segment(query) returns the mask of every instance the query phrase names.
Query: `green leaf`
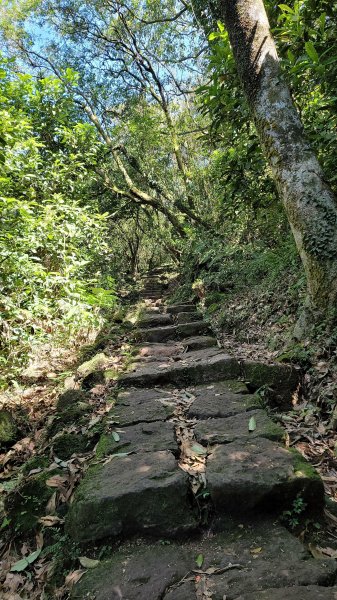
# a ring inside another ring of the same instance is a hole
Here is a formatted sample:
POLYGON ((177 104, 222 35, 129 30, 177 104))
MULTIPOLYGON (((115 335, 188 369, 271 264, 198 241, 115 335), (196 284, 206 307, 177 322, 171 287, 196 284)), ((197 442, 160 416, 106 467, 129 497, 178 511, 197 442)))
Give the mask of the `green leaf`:
POLYGON ((28 556, 18 561, 11 567, 10 572, 20 572, 24 570, 37 559, 41 552, 41 549, 38 549, 28 556))
POLYGON ((193 445, 192 448, 191 448, 194 453, 198 455, 205 455, 207 454, 207 450, 202 446, 201 445, 196 443, 196 444, 193 445))
POLYGON ((202 554, 198 554, 198 555, 195 560, 196 564, 197 564, 198 568, 202 568, 201 567, 204 561, 204 558, 202 554))
POLYGON ((288 12, 294 14, 294 10, 292 8, 285 4, 280 4, 278 5, 281 10, 285 12, 288 12))
POLYGON ((87 569, 91 569, 96 567, 99 565, 100 561, 95 559, 91 559, 87 557, 83 556, 84 557, 79 557, 79 561, 82 567, 86 568, 87 569))
POLYGON ((309 41, 305 43, 305 50, 310 59, 315 63, 318 63, 319 61, 319 56, 315 48, 314 44, 310 41, 309 41))
POLYGON ((126 452, 118 453, 110 455, 110 458, 114 458, 117 457, 122 458, 134 453, 133 451, 129 451, 131 452, 126 452))
POLYGON ((249 432, 253 432, 256 428, 256 420, 254 416, 252 416, 249 420, 248 428, 249 432))
POLYGON ((120 437, 118 433, 115 430, 113 433, 112 431, 112 436, 115 442, 116 440, 116 442, 120 441, 120 437))

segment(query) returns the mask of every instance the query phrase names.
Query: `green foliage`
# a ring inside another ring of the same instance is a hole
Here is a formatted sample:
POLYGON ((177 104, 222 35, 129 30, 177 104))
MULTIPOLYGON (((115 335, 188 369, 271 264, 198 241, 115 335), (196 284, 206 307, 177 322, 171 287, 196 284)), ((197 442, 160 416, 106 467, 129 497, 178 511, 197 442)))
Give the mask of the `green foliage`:
POLYGON ((0 168, 1 191, 0 202, 1 227, 0 238, 1 285, 0 290, 1 317, 0 324, 2 335, 0 360, 3 374, 2 385, 7 385, 8 379, 16 377, 16 372, 28 359, 32 344, 49 341, 57 335, 73 335, 84 326, 92 326, 99 323, 99 308, 113 306, 116 300, 113 277, 102 278, 101 266, 109 255, 107 215, 99 213, 99 207, 94 197, 95 175, 88 168, 100 148, 92 127, 80 122, 72 101, 59 81, 50 77, 36 80, 30 75, 16 74, 14 62, 3 58, 1 64, 0 94, 2 101, 0 116, 3 159, 0 168), (90 151, 83 156, 83 148, 91 144, 90 151))
POLYGON ((281 520, 287 524, 291 529, 295 529, 299 525, 301 517, 305 511, 307 505, 301 496, 297 496, 293 501, 290 509, 283 511, 281 516, 281 520))

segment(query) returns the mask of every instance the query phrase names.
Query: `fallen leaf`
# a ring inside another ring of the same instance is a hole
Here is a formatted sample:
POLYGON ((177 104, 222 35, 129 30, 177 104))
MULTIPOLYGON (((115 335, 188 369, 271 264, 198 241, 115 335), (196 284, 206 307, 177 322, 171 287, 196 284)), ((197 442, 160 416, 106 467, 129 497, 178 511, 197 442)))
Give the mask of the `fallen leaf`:
POLYGON ((65 579, 65 585, 69 588, 71 589, 75 583, 76 584, 78 582, 85 572, 84 570, 77 570, 68 574, 65 579))
POLYGON ((38 522, 45 526, 46 527, 51 527, 55 525, 60 524, 64 522, 64 519, 62 519, 57 516, 51 515, 46 515, 48 516, 41 517, 38 522))
POLYGON ((115 431, 113 431, 112 434, 112 436, 115 442, 116 440, 116 442, 120 441, 120 437, 118 433, 115 431))
POLYGON ((40 548, 28 556, 18 561, 11 567, 10 571, 13 572, 20 572, 24 570, 37 559, 41 552, 41 548, 40 548))
POLYGON ((317 547, 310 543, 309 542, 308 547, 312 555, 315 559, 319 559, 326 558, 326 555, 323 553, 321 548, 317 547))
POLYGON ((200 455, 205 455, 207 454, 207 450, 204 447, 197 443, 195 443, 191 448, 191 449, 195 454, 200 455))
POLYGON ((262 547, 258 547, 250 549, 250 553, 253 554, 258 554, 262 551, 262 547))
POLYGON ((55 488, 63 487, 63 485, 67 482, 68 478, 64 476, 58 475, 56 475, 46 480, 46 485, 48 485, 50 487, 57 487, 55 488))
POLYGON ((87 557, 83 556, 84 557, 79 557, 79 561, 82 567, 86 568, 87 569, 91 569, 97 567, 100 562, 99 560, 91 559, 87 557))
POLYGON ((253 432, 256 428, 256 420, 254 416, 252 416, 249 420, 248 426, 248 430, 249 432, 253 432))
POLYGON ((202 566, 204 559, 203 555, 202 554, 198 554, 198 555, 195 560, 196 563, 199 568, 202 566))

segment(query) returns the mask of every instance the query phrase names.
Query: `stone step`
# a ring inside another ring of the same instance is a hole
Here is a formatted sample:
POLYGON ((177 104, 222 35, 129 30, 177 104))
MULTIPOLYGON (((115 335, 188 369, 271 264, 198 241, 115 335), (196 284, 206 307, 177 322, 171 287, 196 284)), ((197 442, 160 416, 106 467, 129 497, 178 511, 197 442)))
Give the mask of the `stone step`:
POLYGON ((195 304, 191 303, 187 304, 179 304, 168 306, 166 308, 166 312, 172 314, 177 314, 183 312, 195 312, 195 304))
POLYGON ((205 382, 217 381, 223 379, 234 379, 240 376, 240 367, 237 360, 220 350, 216 349, 207 349, 188 353, 182 356, 181 360, 174 362, 170 362, 164 363, 156 362, 144 365, 140 364, 135 371, 121 376, 118 382, 123 386, 135 386, 139 387, 171 384, 177 386, 183 386, 205 382))
POLYGON ((167 538, 183 535, 195 529, 197 525, 187 498, 187 475, 179 469, 175 457, 168 451, 142 452, 125 456, 109 456, 107 464, 98 464, 90 469, 77 489, 73 502, 66 518, 65 527, 66 533, 77 542, 86 543, 109 538, 131 537, 135 535, 148 535, 167 538))
POLYGON ((227 444, 235 441, 239 441, 244 444, 249 440, 262 437, 274 441, 281 441, 285 438, 285 433, 283 428, 270 419, 265 410, 258 409, 254 409, 245 414, 239 414, 225 418, 214 418, 198 421, 193 432, 198 443, 206 447, 221 444, 227 444), (249 432, 249 423, 252 418, 255 422, 255 429, 249 432))
POLYGON ((117 399, 116 405, 113 410, 114 416, 117 426, 122 426, 135 425, 139 423, 144 423, 161 422, 165 421, 173 416, 176 405, 176 401, 170 390, 162 390, 157 388, 147 389, 129 388, 119 392, 117 399))
POLYGON ((176 339, 177 335, 177 327, 174 325, 168 325, 170 326, 158 327, 154 327, 150 329, 139 329, 134 331, 132 335, 134 341, 138 342, 158 343, 162 343, 166 341, 176 339))
POLYGON ((173 320, 170 314, 166 314, 153 312, 153 313, 149 312, 142 315, 139 319, 136 324, 137 327, 146 329, 149 328, 157 328, 161 326, 173 325, 173 320))
POLYGON ((178 325, 169 325, 160 327, 140 328, 133 333, 133 337, 135 341, 152 342, 157 343, 175 339, 182 339, 187 337, 191 337, 209 333, 209 328, 207 324, 202 321, 199 321, 190 323, 178 325))
POLYGON ((187 351, 194 351, 217 346, 217 341, 215 337, 205 335, 201 336, 190 337, 182 340, 181 342, 184 347, 187 351))
POLYGON ((245 522, 227 521, 225 532, 209 536, 205 535, 181 544, 173 542, 164 545, 162 540, 148 544, 137 541, 120 546, 110 559, 104 560, 94 569, 88 570, 72 590, 71 599, 94 598, 98 600, 116 600, 124 598, 130 600, 198 600, 205 597, 215 600, 290 600, 336 600, 337 587, 333 587, 337 572, 337 563, 332 559, 316 560, 309 556, 300 541, 273 520, 258 519, 250 525, 245 522), (202 556, 202 566, 198 567, 195 561, 198 555, 202 556))
POLYGON ((281 511, 291 506, 294 500, 299 497, 310 511, 320 512, 324 503, 324 489, 322 481, 316 472, 300 454, 294 451, 290 451, 276 443, 264 438, 256 438, 243 443, 240 439, 232 443, 213 447, 207 461, 207 485, 219 522, 226 515, 236 513, 240 515, 255 511, 268 512, 281 511))
POLYGON ((175 321, 177 324, 181 324, 190 323, 196 321, 201 321, 203 318, 202 314, 196 311, 194 312, 189 311, 191 312, 180 312, 175 315, 175 321))

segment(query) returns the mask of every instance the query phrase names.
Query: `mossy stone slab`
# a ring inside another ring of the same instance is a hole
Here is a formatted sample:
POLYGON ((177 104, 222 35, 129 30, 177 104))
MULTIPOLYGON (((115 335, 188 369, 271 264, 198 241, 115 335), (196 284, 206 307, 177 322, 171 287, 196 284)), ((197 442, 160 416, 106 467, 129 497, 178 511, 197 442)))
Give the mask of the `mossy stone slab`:
POLYGON ((197 422, 194 432, 197 441, 203 445, 227 444, 237 440, 243 441, 260 437, 275 441, 280 441, 284 438, 285 433, 281 426, 272 421, 264 410, 252 410, 247 413, 243 413, 226 418, 210 419, 197 422), (249 432, 249 424, 252 418, 255 420, 255 429, 249 432))
POLYGON ((178 339, 182 339, 188 337, 192 337, 202 335, 209 335, 211 332, 209 325, 203 321, 193 321, 193 322, 177 324, 176 333, 178 339))
POLYGON ((238 441, 230 444, 215 446, 207 461, 207 484, 217 513, 224 516, 229 513, 244 514, 248 511, 260 510, 274 512, 278 512, 282 509, 290 509, 293 502, 299 495, 307 505, 308 509, 316 511, 321 510, 324 500, 324 490, 322 481, 317 473, 299 453, 290 451, 267 439, 260 438, 243 442, 238 441))
POLYGON ((192 304, 177 304, 169 306, 166 307, 166 312, 170 314, 177 314, 183 312, 195 312, 195 304, 191 303, 192 304))
POLYGON ((300 586, 296 586, 275 588, 271 588, 256 592, 241 594, 236 600, 337 600, 337 587, 326 587, 311 585, 300 586))
POLYGON ((166 341, 176 339, 177 335, 177 327, 174 325, 170 325, 166 326, 147 328, 140 328, 134 331, 132 335, 133 340, 137 342, 162 343, 166 341))
POLYGON ((87 572, 73 589, 72 599, 93 598, 97 600, 116 600, 121 597, 135 600, 196 600, 196 581, 192 571, 198 568, 194 560, 200 553, 203 558, 202 570, 216 569, 221 572, 207 573, 207 588, 216 600, 238 600, 238 597, 249 600, 273 600, 269 589, 272 584, 277 600, 286 600, 287 596, 281 596, 283 589, 286 593, 294 587, 300 594, 297 600, 306 600, 305 589, 310 600, 315 599, 310 590, 315 590, 321 600, 336 600, 330 595, 323 595, 328 588, 319 586, 331 585, 334 580, 337 566, 334 560, 315 560, 311 558, 300 541, 272 519, 255 518, 254 522, 226 520, 226 531, 219 533, 195 537, 180 544, 173 542, 167 545, 162 542, 154 542, 150 545, 145 541, 125 544, 115 551, 111 559, 104 561, 96 568, 87 572), (229 565, 239 565, 239 568, 228 568, 229 565), (303 585, 306 580, 309 587, 303 585))
POLYGON ((180 312, 175 315, 175 321, 178 325, 195 322, 200 321, 203 319, 202 314, 198 312, 194 312, 188 311, 190 312, 180 312))
POLYGON ((234 384, 239 384, 236 389, 242 389, 240 382, 233 382, 234 389, 229 389, 228 381, 211 384, 210 386, 196 386, 193 388, 189 388, 190 392, 195 396, 194 400, 188 411, 188 417, 202 420, 212 418, 226 418, 243 413, 247 413, 252 410, 261 408, 261 400, 257 395, 251 394, 240 394, 235 391, 236 387, 234 384))
POLYGON ((97 465, 88 472, 78 489, 66 520, 66 531, 75 541, 84 542, 100 540, 106 537, 127 537, 147 534, 159 537, 172 537, 189 532, 197 526, 187 499, 188 487, 186 474, 179 470, 176 460, 169 451, 150 453, 143 453, 114 458, 105 465, 97 465))
POLYGON ((165 421, 174 414, 176 403, 175 398, 170 391, 165 391, 155 388, 138 390, 135 388, 131 388, 119 394, 113 411, 116 416, 116 423, 120 426, 134 425, 138 423, 150 423, 156 421, 165 421))
POLYGON ((284 408, 290 407, 292 396, 299 385, 300 381, 300 372, 290 365, 280 364, 271 364, 246 360, 242 362, 242 375, 245 381, 249 382, 251 386, 257 389, 264 386, 266 387, 266 398, 271 405, 275 405, 284 408))
MULTIPOLYGON (((147 547, 143 545, 137 548, 123 549, 115 554, 113 558, 103 562, 96 568, 86 573, 78 584, 74 586, 71 596, 72 600, 81 600, 88 597, 97 600, 117 600, 121 598, 131 600, 161 600, 166 597, 165 592, 173 585, 179 582, 186 574, 191 566, 181 549, 175 545, 163 545, 156 543, 147 547)), ((186 596, 184 600, 189 600, 186 596)))
POLYGON ((212 336, 205 335, 203 336, 197 336, 184 339, 181 342, 184 348, 188 351, 194 351, 217 346, 217 339, 212 336))
POLYGON ((137 322, 137 326, 140 328, 149 328, 165 326, 171 325, 173 324, 173 320, 171 315, 162 313, 143 313, 137 322))
POLYGON ((140 423, 136 425, 122 428, 118 430, 118 435, 119 439, 117 442, 114 436, 110 433, 102 435, 98 443, 96 450, 96 455, 100 457, 115 453, 124 451, 145 452, 152 452, 164 450, 168 450, 173 453, 177 453, 177 443, 175 439, 173 423, 156 421, 148 423, 140 423))
MULTIPOLYGON (((216 577, 212 577, 209 583, 209 588, 212 595, 212 600, 223 600, 224 596, 228 600, 238 600, 238 598, 253 598, 257 600, 265 599, 274 600, 276 595, 271 596, 270 588, 276 588, 278 592, 277 599, 288 600, 287 592, 291 586, 299 586, 303 595, 297 596, 296 600, 307 600, 306 587, 317 584, 322 586, 331 585, 335 580, 337 569, 336 561, 332 559, 321 560, 309 559, 305 561, 298 561, 286 555, 272 561, 258 561, 242 570, 233 570, 229 573, 216 577), (262 592, 269 588, 268 596, 262 592)), ((318 596, 314 599, 322 597, 324 600, 330 596, 318 596)), ((333 594, 329 597, 334 599, 333 594)))
POLYGON ((153 363, 144 366, 140 365, 136 370, 121 377, 119 381, 122 386, 126 386, 133 385, 139 387, 157 385, 168 385, 183 386, 213 381, 218 381, 222 379, 237 378, 240 373, 239 361, 218 349, 207 349, 197 351, 184 355, 182 359, 176 362, 163 364, 159 363, 153 363))

